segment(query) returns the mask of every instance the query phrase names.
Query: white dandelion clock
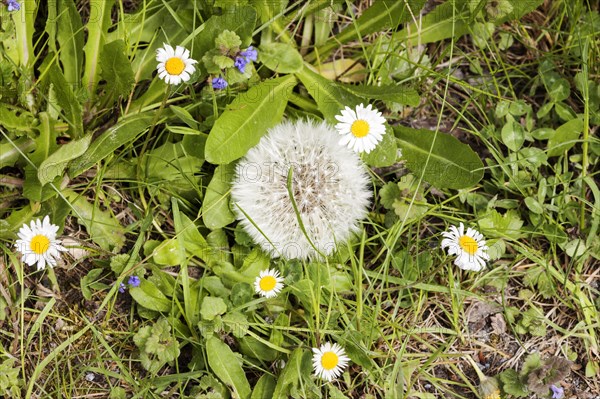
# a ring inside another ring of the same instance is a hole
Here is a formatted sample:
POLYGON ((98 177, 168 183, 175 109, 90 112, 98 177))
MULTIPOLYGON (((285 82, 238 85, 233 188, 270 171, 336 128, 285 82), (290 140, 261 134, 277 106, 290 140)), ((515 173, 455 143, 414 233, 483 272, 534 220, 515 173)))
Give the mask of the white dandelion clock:
POLYGON ((383 136, 386 132, 385 119, 380 112, 375 109, 369 103, 366 108, 360 103, 354 110, 346 106, 344 110, 341 111, 341 115, 334 116, 340 123, 336 124, 335 128, 342 137, 339 142, 340 145, 344 145, 358 153, 364 152, 368 153, 374 149, 383 138, 383 136))
POLYGON ((198 62, 190 57, 190 51, 180 46, 173 47, 167 44, 163 44, 163 47, 158 49, 156 53, 156 59, 158 62, 157 69, 159 78, 164 80, 168 84, 177 85, 183 82, 189 81, 191 76, 195 71, 194 65, 198 62))
POLYGON ((260 271, 259 276, 255 280, 254 287, 255 285, 255 291, 260 295, 267 298, 271 298, 276 296, 284 287, 283 280, 278 271, 270 269, 260 271))
POLYGON ((490 259, 488 252, 488 248, 482 234, 476 230, 468 227, 466 233, 464 231, 464 226, 461 221, 458 228, 455 226, 451 226, 449 231, 441 233, 445 237, 441 243, 441 249, 448 248, 448 254, 457 256, 454 262, 455 265, 464 270, 479 271, 485 267, 486 261, 490 259))
POLYGON ((22 255, 22 261, 31 266, 37 263, 37 269, 42 271, 48 264, 51 268, 56 265, 56 259, 60 257, 60 252, 68 250, 61 245, 61 240, 56 240, 56 233, 59 227, 50 223, 49 217, 45 216, 43 221, 37 220, 31 221, 30 225, 24 224, 17 234, 19 238, 14 245, 22 255))
POLYGON ((249 150, 236 166, 236 174, 231 190, 233 207, 243 227, 253 240, 273 257, 282 257, 286 259, 312 259, 330 255, 340 243, 344 242, 359 229, 358 224, 367 214, 371 193, 368 187, 369 181, 365 166, 356 154, 347 148, 339 145, 336 133, 328 124, 300 120, 295 122, 284 122, 270 129, 257 145, 249 150), (291 169, 291 180, 288 186, 288 176, 291 169))
POLYGON ((319 348, 313 348, 313 367, 316 375, 328 381, 331 381, 339 376, 342 372, 344 368, 346 368, 350 360, 346 355, 344 349, 336 343, 332 344, 327 342, 319 348))

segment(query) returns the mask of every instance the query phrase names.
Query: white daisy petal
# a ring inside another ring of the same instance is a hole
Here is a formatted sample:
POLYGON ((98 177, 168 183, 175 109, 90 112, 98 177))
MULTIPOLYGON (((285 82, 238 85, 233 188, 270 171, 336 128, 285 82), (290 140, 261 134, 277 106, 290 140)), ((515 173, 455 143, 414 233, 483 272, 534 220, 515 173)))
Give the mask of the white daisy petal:
POLYGON ((254 287, 255 285, 255 291, 260 295, 267 298, 271 298, 274 297, 283 289, 284 285, 283 283, 284 279, 280 276, 279 272, 273 269, 267 269, 260 272, 259 275, 255 280, 254 287))
POLYGON ((346 355, 344 349, 336 343, 333 344, 326 342, 318 348, 312 348, 313 356, 312 360, 314 371, 317 377, 330 381, 338 377, 347 366, 350 360, 346 355))
POLYGON ((45 216, 42 222, 38 219, 30 222, 29 226, 25 224, 21 227, 17 235, 20 239, 16 241, 15 247, 21 254, 22 261, 28 265, 31 266, 37 263, 37 269, 41 270, 45 268, 46 264, 52 266, 56 265, 56 261, 60 256, 60 252, 67 251, 56 238, 56 234, 59 229, 58 226, 51 224, 49 216, 45 216))
POLYGON ((464 270, 479 271, 485 268, 486 261, 490 259, 488 252, 488 248, 485 244, 485 240, 483 240, 483 235, 473 228, 469 227, 465 230, 464 224, 460 222, 458 228, 455 226, 450 226, 449 231, 443 232, 442 235, 445 238, 441 241, 440 248, 447 249, 448 255, 456 255, 455 265, 464 270))
POLYGON ((385 120, 377 110, 372 108, 371 104, 365 105, 361 104, 352 109, 347 106, 334 117, 341 123, 335 124, 335 128, 342 137, 349 136, 351 139, 340 141, 340 145, 345 145, 357 152, 363 152, 370 153, 378 144, 383 138, 383 134, 386 134, 385 120))
POLYGON ((191 76, 195 71, 194 64, 198 62, 190 57, 190 51, 182 46, 177 46, 174 50, 172 46, 164 43, 162 48, 157 49, 156 58, 158 62, 157 67, 158 77, 163 80, 168 84, 175 85, 179 85, 182 81, 186 82, 190 80, 191 76))

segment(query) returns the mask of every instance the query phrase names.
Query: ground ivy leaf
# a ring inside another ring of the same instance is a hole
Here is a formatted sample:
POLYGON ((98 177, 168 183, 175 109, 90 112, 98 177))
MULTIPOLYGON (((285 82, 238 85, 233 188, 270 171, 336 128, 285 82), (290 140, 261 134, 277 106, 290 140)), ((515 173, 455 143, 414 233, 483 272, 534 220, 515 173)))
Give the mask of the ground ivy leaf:
POLYGON ((227 310, 227 306, 222 298, 216 297, 206 296, 202 301, 200 312, 203 319, 208 320, 213 320, 216 316, 224 314, 227 310))

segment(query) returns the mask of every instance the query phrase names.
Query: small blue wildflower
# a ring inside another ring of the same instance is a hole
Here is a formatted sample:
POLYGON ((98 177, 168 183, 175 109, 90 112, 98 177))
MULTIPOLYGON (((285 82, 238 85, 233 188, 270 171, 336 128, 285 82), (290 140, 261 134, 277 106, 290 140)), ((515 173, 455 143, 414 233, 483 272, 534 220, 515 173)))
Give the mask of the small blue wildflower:
POLYGON ((228 85, 227 81, 223 78, 222 77, 212 78, 212 85, 215 90, 220 90, 225 89, 228 85))
POLYGON ((124 293, 126 291, 126 287, 124 283, 120 283, 119 289, 117 290, 121 293, 124 293))
POLYGON ((550 387, 552 391, 552 399, 560 399, 562 398, 564 394, 564 390, 562 387, 558 387, 554 385, 551 385, 550 387))
POLYGON ((243 57, 236 57, 235 61, 234 62, 234 66, 241 72, 239 73, 244 73, 246 65, 249 63, 248 59, 243 57))
POLYGON ((247 61, 256 61, 257 59, 257 50, 250 46, 245 50, 240 52, 241 57, 245 57, 247 61))
POLYGON ((21 6, 17 0, 7 0, 6 2, 8 11, 10 12, 15 11, 19 11, 21 6))
POLYGON ((128 280, 128 284, 133 287, 138 287, 140 284, 140 278, 137 276, 133 275, 131 276, 130 276, 128 280))

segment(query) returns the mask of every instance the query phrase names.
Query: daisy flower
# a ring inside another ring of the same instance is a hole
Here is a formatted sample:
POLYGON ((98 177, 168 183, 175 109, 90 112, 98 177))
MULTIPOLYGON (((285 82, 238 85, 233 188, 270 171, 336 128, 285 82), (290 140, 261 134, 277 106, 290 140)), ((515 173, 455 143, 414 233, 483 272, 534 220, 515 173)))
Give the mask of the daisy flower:
POLYGON ((273 269, 267 269, 260 272, 258 277, 256 277, 254 285, 256 293, 267 298, 271 298, 276 296, 284 287, 283 280, 280 276, 279 272, 273 269))
POLYGON ((371 196, 370 181, 364 165, 358 156, 348 148, 339 145, 336 133, 328 124, 305 120, 293 122, 284 122, 270 129, 264 137, 237 163, 231 191, 233 208, 244 229, 262 249, 274 257, 282 257, 286 259, 306 259, 321 258, 330 254, 353 234, 359 230, 359 223, 367 214, 371 196), (288 176, 291 169, 291 181, 288 191, 288 176))
POLYGON ((22 255, 22 259, 27 265, 31 266, 37 263, 37 269, 41 270, 45 268, 47 263, 52 267, 56 265, 56 258, 60 258, 60 251, 68 251, 61 244, 61 240, 56 240, 56 233, 59 227, 50 223, 49 216, 45 216, 43 221, 37 220, 31 221, 30 225, 24 224, 17 234, 19 238, 16 242, 15 246, 22 255))
POLYGON ((194 64, 198 62, 190 57, 190 51, 180 46, 176 46, 175 50, 169 44, 163 44, 163 47, 158 49, 157 52, 156 59, 159 63, 157 66, 158 76, 168 84, 178 85, 182 82, 186 82, 190 80, 190 75, 194 73, 195 69, 194 64))
POLYGON ((386 132, 385 119, 380 112, 375 109, 369 103, 366 108, 361 104, 354 110, 346 106, 344 110, 341 111, 341 115, 334 116, 340 123, 336 124, 335 128, 342 137, 338 144, 344 145, 358 153, 363 152, 368 153, 373 150, 382 139, 386 132))
POLYGON ((331 381, 339 376, 350 360, 345 354, 344 349, 336 343, 332 344, 326 341, 320 348, 313 348, 313 367, 316 375, 328 381, 331 381))
POLYGON ((448 248, 448 253, 452 255, 458 255, 453 264, 464 270, 481 271, 485 266, 485 261, 489 260, 488 248, 482 234, 472 228, 468 228, 465 234, 462 221, 458 228, 455 226, 451 226, 449 231, 441 233, 445 237, 441 243, 441 248, 448 248))

